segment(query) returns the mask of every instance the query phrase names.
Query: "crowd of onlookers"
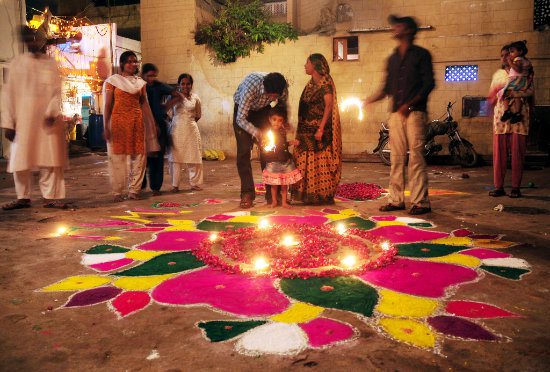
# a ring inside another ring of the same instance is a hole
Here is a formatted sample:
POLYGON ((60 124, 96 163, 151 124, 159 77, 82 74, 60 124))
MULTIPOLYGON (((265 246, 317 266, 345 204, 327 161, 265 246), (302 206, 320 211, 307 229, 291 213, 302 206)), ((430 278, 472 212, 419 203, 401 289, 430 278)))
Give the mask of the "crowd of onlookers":
MULTIPOLYGON (((291 126, 287 119, 288 83, 281 73, 252 73, 246 76, 235 91, 233 123, 237 148, 236 166, 241 182, 241 208, 252 208, 255 196, 250 152, 256 142, 261 151, 261 165, 267 203, 289 207, 288 199, 306 204, 332 204, 341 177, 342 161, 342 140, 336 89, 327 60, 323 55, 314 53, 307 58, 303 69, 311 78, 304 88, 298 104, 298 120, 294 139, 287 138, 291 126)), ((186 73, 179 75, 176 89, 157 80, 158 68, 149 62, 143 65, 139 76, 139 62, 134 52, 126 51, 120 56, 119 73, 111 76, 104 82, 104 136, 107 143, 109 171, 114 201, 140 199, 142 191, 148 184, 154 195, 160 195, 164 174, 164 162, 167 158, 172 192, 179 192, 183 170, 191 190, 202 190, 203 177, 201 137, 197 123, 201 117, 201 99, 193 91, 193 77, 186 73)), ((13 173, 17 199, 2 206, 5 210, 31 207, 32 171, 41 171, 39 184, 46 208, 66 208, 64 175, 67 159, 64 124, 61 119, 61 82, 55 61, 45 54, 45 45, 30 28, 24 28, 21 34, 29 52, 15 58, 10 69, 10 78, 3 95, 2 124, 6 138, 12 142, 8 171, 13 173)), ((391 165, 388 203, 380 207, 380 211, 405 210, 405 167, 408 167, 408 181, 411 192, 409 213, 414 215, 428 213, 431 209, 428 193, 428 179, 423 151, 426 131, 428 96, 435 86, 431 53, 413 43, 419 26, 413 18, 389 16, 397 46, 387 62, 387 77, 381 89, 364 101, 367 106, 389 95, 393 103, 389 121, 390 133, 391 165)), ((494 142, 493 149, 494 189, 489 195, 496 197, 506 195, 503 185, 508 154, 512 156, 512 188, 509 197, 519 197, 529 124, 533 108, 533 67, 526 57, 527 49, 525 41, 517 41, 503 47, 501 53, 502 69, 494 74, 489 96, 494 108, 494 142)))

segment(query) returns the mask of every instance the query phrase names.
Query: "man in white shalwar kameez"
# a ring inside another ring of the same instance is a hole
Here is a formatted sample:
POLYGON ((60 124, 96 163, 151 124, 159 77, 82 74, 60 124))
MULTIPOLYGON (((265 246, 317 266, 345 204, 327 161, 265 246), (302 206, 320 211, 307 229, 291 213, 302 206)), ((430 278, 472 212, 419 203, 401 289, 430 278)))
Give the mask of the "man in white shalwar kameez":
POLYGON ((24 208, 30 207, 32 171, 40 171, 39 187, 44 200, 44 207, 55 208, 66 208, 65 195, 64 168, 68 165, 64 123, 61 117, 61 80, 56 62, 44 53, 44 40, 38 40, 33 30, 24 27, 22 35, 29 52, 16 57, 11 63, 9 71, 9 80, 4 89, 2 100, 2 120, 1 127, 4 128, 6 138, 12 142, 8 170, 13 173, 17 200, 3 206, 4 210, 24 208))

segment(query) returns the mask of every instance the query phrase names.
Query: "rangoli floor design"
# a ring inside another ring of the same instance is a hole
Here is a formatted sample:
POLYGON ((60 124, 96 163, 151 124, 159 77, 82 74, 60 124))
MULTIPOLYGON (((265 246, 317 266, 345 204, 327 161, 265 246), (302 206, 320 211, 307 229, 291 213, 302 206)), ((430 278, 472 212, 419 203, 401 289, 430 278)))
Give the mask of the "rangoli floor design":
POLYGON ((434 224, 423 219, 383 215, 367 217, 352 209, 309 209, 301 216, 274 214, 270 212, 246 211, 216 214, 201 221, 185 219, 187 211, 160 205, 72 228, 68 236, 96 240, 116 240, 114 234, 129 232, 145 236, 143 242, 130 247, 118 244, 121 240, 94 245, 83 253, 81 264, 91 269, 89 274, 69 277, 39 289, 43 292, 73 292, 61 309, 105 304, 121 319, 156 304, 184 307, 195 306, 218 312, 221 319, 214 321, 197 321, 196 326, 209 342, 232 342, 238 352, 247 355, 276 354, 296 354, 306 349, 317 349, 339 345, 361 336, 354 324, 327 317, 325 309, 336 309, 349 312, 384 335, 397 341, 439 353, 446 339, 502 342, 510 339, 486 327, 481 319, 517 317, 521 316, 491 304, 453 298, 458 287, 481 280, 486 275, 496 275, 502 280, 519 280, 531 270, 528 263, 504 251, 517 243, 504 241, 500 235, 480 235, 463 228, 449 233, 435 230, 434 224), (367 230, 394 244, 399 251, 394 261, 386 266, 357 276, 321 277, 305 279, 282 279, 231 274, 215 270, 195 258, 191 251, 212 232, 232 228, 255 226, 264 218, 278 224, 328 224, 338 222, 350 227, 367 230), (166 218, 162 223, 152 221, 150 215, 166 218))

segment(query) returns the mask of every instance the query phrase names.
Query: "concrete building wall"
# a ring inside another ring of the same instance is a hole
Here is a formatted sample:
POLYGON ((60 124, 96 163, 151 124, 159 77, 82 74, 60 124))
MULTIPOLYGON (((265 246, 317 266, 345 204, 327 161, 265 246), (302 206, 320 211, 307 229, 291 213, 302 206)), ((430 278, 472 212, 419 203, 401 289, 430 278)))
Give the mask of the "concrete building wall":
MULTIPOLYGON (((205 148, 223 149, 230 154, 236 153, 231 123, 233 106, 232 95, 243 77, 254 71, 279 71, 286 76, 290 84, 291 123, 296 126, 298 100, 302 90, 308 80, 303 68, 307 55, 316 52, 323 53, 331 62, 333 37, 353 35, 347 31, 353 28, 387 28, 387 16, 392 13, 415 16, 423 26, 430 25, 435 29, 418 32, 417 43, 430 50, 433 56, 437 87, 430 97, 429 115, 432 120, 444 114, 446 101, 457 101, 454 112, 455 118, 459 120, 461 133, 473 143, 478 152, 486 155, 491 153, 492 128, 491 117, 461 118, 462 96, 483 96, 487 93, 492 75, 499 67, 499 55, 501 46, 513 40, 527 40, 531 59, 536 72, 537 104, 550 104, 550 33, 533 31, 533 1, 414 0, 348 1, 354 15, 351 21, 335 24, 336 33, 330 37, 313 34, 299 37, 299 41, 267 46, 263 54, 256 54, 226 65, 213 61, 211 53, 205 46, 195 46, 193 34, 197 13, 195 0, 143 0, 141 4, 143 61, 157 64, 160 69, 160 77, 173 84, 181 72, 190 72, 195 80, 194 91, 201 96, 203 104, 203 117, 199 124, 205 148), (444 82, 444 72, 446 65, 477 64, 479 68, 479 80, 471 82, 444 82)), ((356 34, 359 38, 359 61, 330 63, 340 101, 352 97, 363 98, 378 90, 384 77, 385 61, 396 45, 389 32, 371 32, 356 34)), ((367 112, 363 121, 357 119, 357 109, 353 108, 347 113, 342 113, 344 152, 348 157, 375 148, 379 122, 387 119, 389 99, 374 106, 372 111, 367 112)), ((313 19, 319 16, 319 1, 300 0, 296 8, 297 25, 314 25, 313 19)), ((336 2, 326 1, 327 5, 336 7, 336 2)))

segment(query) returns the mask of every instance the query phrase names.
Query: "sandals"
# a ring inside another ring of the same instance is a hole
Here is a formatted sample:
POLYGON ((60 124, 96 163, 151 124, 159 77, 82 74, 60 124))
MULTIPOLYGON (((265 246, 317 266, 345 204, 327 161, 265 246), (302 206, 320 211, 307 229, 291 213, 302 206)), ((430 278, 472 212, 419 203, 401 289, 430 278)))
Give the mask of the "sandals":
POLYGON ((419 215, 432 212, 431 211, 431 207, 424 207, 415 205, 409 210, 408 214, 411 215, 419 215))
POLYGON ((379 211, 386 212, 400 210, 405 210, 405 206, 403 205, 398 205, 398 206, 391 204, 387 204, 382 206, 379 208, 379 211))
POLYGON ((65 203, 61 201, 44 201, 43 207, 45 208, 58 209, 63 209, 61 210, 67 209, 69 208, 68 204, 65 203))
POLYGON ((201 191, 204 189, 198 186, 192 186, 191 189, 193 191, 201 191))
POLYGON ((179 188, 177 187, 172 187, 170 191, 172 193, 177 193, 179 192, 179 188))
POLYGON ((509 197, 512 198, 518 198, 522 197, 522 195, 519 188, 513 188, 510 193, 509 197))
POLYGON ((498 197, 505 196, 506 194, 503 188, 498 188, 489 192, 489 196, 494 197, 498 197))
POLYGON ((253 205, 253 200, 251 196, 251 195, 246 194, 241 197, 241 201, 239 205, 240 208, 244 209, 248 209, 252 207, 253 205))
POLYGON ((31 206, 30 199, 18 199, 16 200, 11 202, 3 205, 2 208, 4 210, 14 210, 19 209, 30 208, 31 206))

